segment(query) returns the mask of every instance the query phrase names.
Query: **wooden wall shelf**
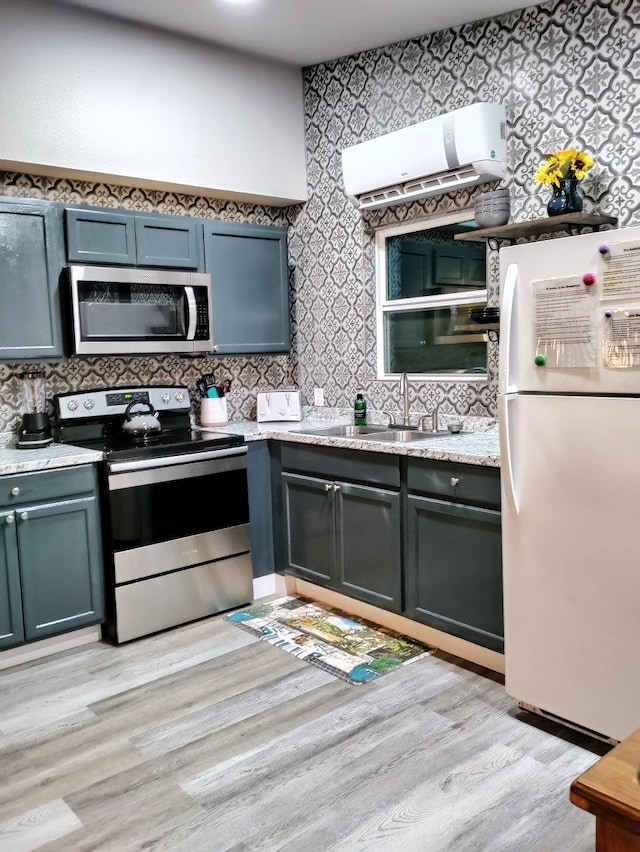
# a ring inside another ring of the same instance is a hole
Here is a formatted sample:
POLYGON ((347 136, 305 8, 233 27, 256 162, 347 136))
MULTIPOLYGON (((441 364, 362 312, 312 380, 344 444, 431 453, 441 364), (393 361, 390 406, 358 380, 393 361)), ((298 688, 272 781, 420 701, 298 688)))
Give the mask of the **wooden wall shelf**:
POLYGON ((552 217, 547 217, 535 220, 520 222, 489 228, 479 228, 467 233, 456 234, 453 239, 465 241, 478 241, 486 239, 505 240, 513 240, 523 237, 535 237, 541 234, 562 231, 570 231, 577 228, 590 227, 597 231, 603 225, 616 226, 618 221, 617 217, 586 213, 573 213, 552 217))

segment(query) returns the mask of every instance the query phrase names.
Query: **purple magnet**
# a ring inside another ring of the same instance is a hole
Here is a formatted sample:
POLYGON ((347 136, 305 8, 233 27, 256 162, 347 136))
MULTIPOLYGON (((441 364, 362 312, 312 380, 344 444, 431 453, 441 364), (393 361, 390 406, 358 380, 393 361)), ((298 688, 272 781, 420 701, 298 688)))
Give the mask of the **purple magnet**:
POLYGON ((600 254, 603 255, 609 254, 609 246, 606 244, 601 244, 598 249, 600 254))
POLYGON ((590 286, 594 284, 596 280, 596 278, 594 274, 590 272, 584 274, 582 279, 584 284, 587 286, 590 286))

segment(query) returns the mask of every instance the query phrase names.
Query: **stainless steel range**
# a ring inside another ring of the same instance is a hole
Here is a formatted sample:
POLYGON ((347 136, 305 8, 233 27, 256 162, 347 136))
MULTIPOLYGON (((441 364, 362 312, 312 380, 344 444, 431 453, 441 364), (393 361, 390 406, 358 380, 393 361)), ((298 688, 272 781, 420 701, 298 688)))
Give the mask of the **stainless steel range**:
POLYGON ((191 429, 189 389, 181 385, 109 388, 58 395, 55 399, 57 441, 102 450, 105 460, 102 466, 102 502, 108 619, 104 629, 105 638, 120 643, 238 606, 253 600, 245 447, 242 436, 191 429))

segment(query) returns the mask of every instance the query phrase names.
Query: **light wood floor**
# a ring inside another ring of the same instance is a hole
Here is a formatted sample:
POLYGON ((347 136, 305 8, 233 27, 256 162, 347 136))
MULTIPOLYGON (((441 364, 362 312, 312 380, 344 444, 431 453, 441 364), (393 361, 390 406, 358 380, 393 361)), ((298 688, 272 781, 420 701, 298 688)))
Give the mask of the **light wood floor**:
POLYGON ((549 852, 593 849, 594 819, 569 803, 569 782, 607 750, 605 746, 518 711, 496 676, 442 655, 428 656, 369 685, 351 686, 271 646, 218 617, 117 648, 99 643, 0 673, 0 850, 213 850, 389 850, 431 852, 442 850, 543 850, 549 852))

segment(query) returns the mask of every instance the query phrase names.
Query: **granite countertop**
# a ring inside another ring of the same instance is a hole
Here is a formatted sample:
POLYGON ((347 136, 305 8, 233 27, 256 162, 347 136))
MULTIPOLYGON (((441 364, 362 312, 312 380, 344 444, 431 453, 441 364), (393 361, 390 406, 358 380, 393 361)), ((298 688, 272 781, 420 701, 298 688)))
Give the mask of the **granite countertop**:
POLYGON ((8 439, 4 440, 0 439, 0 475, 7 475, 73 466, 98 462, 102 459, 102 453, 94 450, 89 450, 73 446, 54 443, 42 448, 34 449, 16 449, 14 440, 8 439))
MULTIPOLYGON (((472 431, 465 434, 456 434, 420 439, 410 442, 382 442, 370 438, 366 440, 342 437, 301 434, 301 429, 317 429, 334 425, 344 424, 345 420, 317 419, 306 418, 300 422, 279 422, 257 423, 253 421, 234 421, 222 426, 209 427, 214 431, 240 434, 248 441, 268 439, 330 447, 335 447, 406 456, 435 459, 486 466, 499 467, 500 463, 498 433, 496 428, 485 428, 481 431, 472 431)), ((465 428, 469 429, 471 424, 465 424, 465 428)))
MULTIPOLYGON (((494 425, 481 422, 475 423, 469 422, 462 424, 469 432, 422 439, 410 442, 383 442, 372 439, 362 440, 353 438, 304 434, 301 430, 317 429, 352 422, 343 418, 325 418, 305 417, 304 421, 258 423, 254 421, 233 421, 223 426, 210 427, 211 431, 239 434, 248 442, 266 439, 397 455, 444 460, 462 463, 496 467, 500 465, 498 434, 494 425)), ((97 462, 102 459, 102 453, 74 446, 54 443, 40 449, 16 449, 15 436, 0 435, 0 475, 4 475, 66 467, 97 462)))

